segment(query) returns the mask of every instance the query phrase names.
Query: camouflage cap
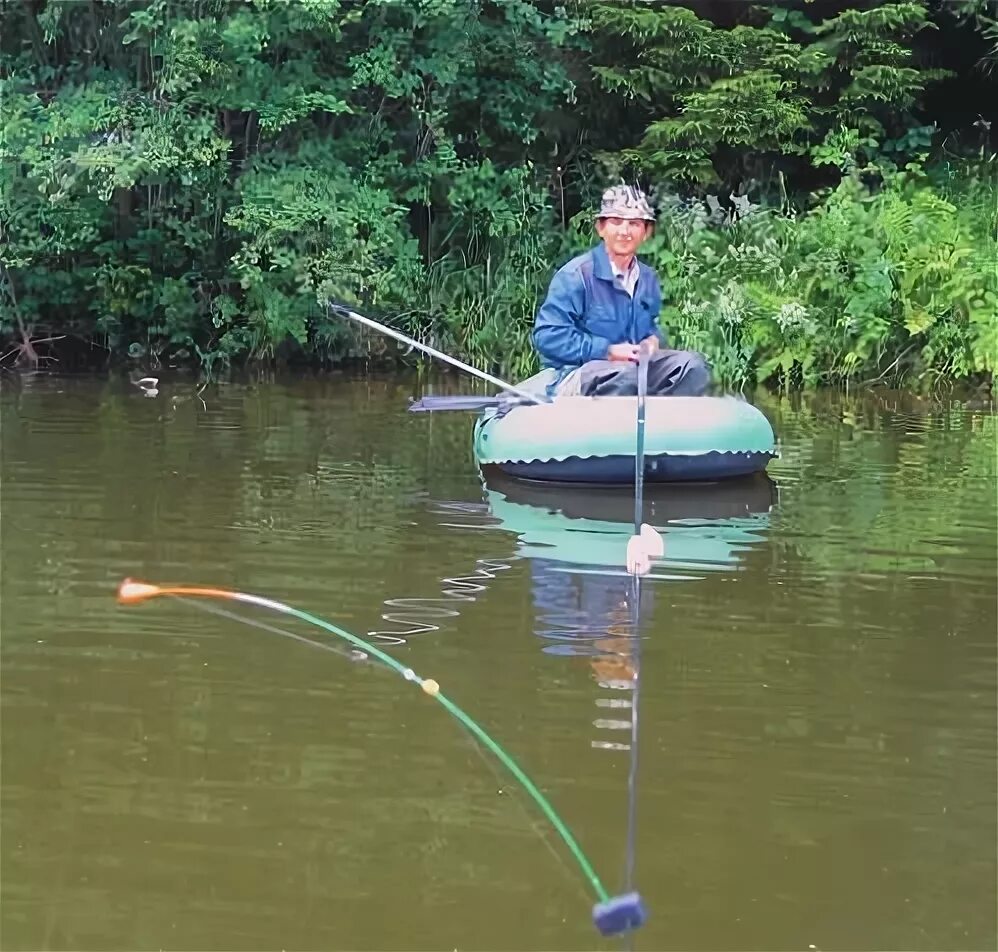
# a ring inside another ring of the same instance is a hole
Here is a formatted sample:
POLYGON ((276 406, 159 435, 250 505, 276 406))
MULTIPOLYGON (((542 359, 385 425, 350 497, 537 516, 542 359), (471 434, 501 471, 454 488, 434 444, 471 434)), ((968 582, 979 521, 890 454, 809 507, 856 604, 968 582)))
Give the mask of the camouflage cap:
POLYGON ((619 185, 608 188, 602 195, 601 206, 596 218, 602 218, 613 217, 632 220, 637 219, 654 222, 655 215, 643 191, 635 186, 619 185))

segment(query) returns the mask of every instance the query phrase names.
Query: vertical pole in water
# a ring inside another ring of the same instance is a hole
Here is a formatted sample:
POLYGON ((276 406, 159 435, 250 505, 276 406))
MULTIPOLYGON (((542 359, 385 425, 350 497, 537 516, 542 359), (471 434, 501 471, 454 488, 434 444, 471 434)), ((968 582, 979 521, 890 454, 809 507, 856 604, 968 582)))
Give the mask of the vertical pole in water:
POLYGON ((636 446, 635 481, 635 504, 634 535, 640 535, 643 518, 643 491, 645 462, 644 457, 646 404, 649 354, 646 347, 642 347, 639 353, 637 385, 637 423, 636 446))
POLYGON ((632 629, 631 661, 634 673, 631 713, 631 752, 628 785, 628 818, 624 878, 625 886, 622 894, 594 907, 594 920, 604 935, 628 932, 627 947, 633 949, 633 937, 630 933, 644 923, 646 914, 642 898, 633 888, 635 859, 636 819, 636 786, 638 767, 638 743, 640 668, 640 616, 641 576, 649 571, 651 557, 663 555, 663 541, 654 529, 643 523, 643 496, 645 453, 645 408, 647 389, 649 350, 643 345, 639 350, 638 363, 634 533, 628 541, 626 558, 627 572, 631 575, 632 629))
MULTIPOLYGON (((631 717, 631 746, 630 769, 628 781, 628 821, 624 892, 632 892, 633 885, 636 845, 636 786, 638 759, 638 741, 640 674, 640 641, 641 575, 640 566, 629 565, 632 570, 631 585, 631 596, 633 603, 632 653, 634 676, 631 717)), ((637 391, 634 534, 633 539, 641 540, 643 520, 644 446, 649 353, 643 346, 639 353, 637 391)), ((648 556, 643 556, 646 565, 648 556)))

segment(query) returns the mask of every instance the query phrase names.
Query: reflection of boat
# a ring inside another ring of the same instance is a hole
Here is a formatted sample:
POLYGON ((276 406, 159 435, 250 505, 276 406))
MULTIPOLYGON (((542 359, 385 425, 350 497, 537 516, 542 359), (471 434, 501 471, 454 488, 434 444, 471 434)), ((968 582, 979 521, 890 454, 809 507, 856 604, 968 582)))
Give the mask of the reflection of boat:
MULTIPOLYGON (((606 589, 597 576, 617 588, 628 579, 625 568, 627 543, 633 531, 634 497, 616 487, 577 486, 566 492, 555 484, 520 480, 493 469, 483 470, 485 501, 432 499, 430 509, 442 528, 510 533, 517 537, 515 557, 529 560, 536 585, 552 590, 573 579, 590 592, 606 589)), ((775 485, 764 473, 752 477, 709 484, 645 485, 643 520, 665 536, 665 556, 654 568, 650 578, 692 579, 707 571, 732 570, 743 552, 761 542, 776 495, 775 485)), ((383 617, 392 627, 367 633, 382 643, 399 644, 420 633, 437 630, 460 613, 460 604, 480 599, 512 565, 490 546, 488 557, 479 558, 466 573, 443 579, 443 590, 437 595, 388 598, 383 617)), ((586 620, 575 623, 575 629, 606 630, 602 596, 590 607, 583 610, 586 620)))
MULTIPOLYGON (((573 486, 570 492, 554 484, 523 481, 489 469, 485 487, 488 509, 501 528, 515 532, 519 538, 518 554, 578 566, 598 566, 624 572, 627 542, 634 530, 634 497, 611 487, 573 486)), ((765 474, 708 484, 645 485, 643 520, 665 536, 665 555, 658 567, 688 571, 727 568, 736 563, 740 552, 760 542, 760 536, 769 526, 769 512, 776 499, 776 486, 765 474)))
POLYGON ((615 487, 567 487, 518 479, 492 469, 483 472, 488 512, 501 529, 517 534, 517 555, 527 560, 534 614, 534 633, 547 657, 584 659, 600 691, 592 724, 597 732, 589 741, 593 749, 627 751, 633 748, 641 655, 640 632, 656 625, 657 610, 667 619, 668 611, 656 606, 655 594, 664 580, 691 581, 721 572, 735 571, 747 551, 763 543, 777 494, 775 484, 764 474, 710 483, 644 485, 642 520, 664 536, 664 553, 646 577, 629 575, 625 568, 628 541, 634 532, 634 496, 615 487))
MULTIPOLYGON (((710 482, 659 484, 645 484, 644 495, 643 519, 651 524, 687 519, 723 519, 768 512, 776 500, 776 486, 768 476, 759 474, 738 479, 710 482)), ((485 469, 486 486, 501 493, 510 502, 561 512, 567 519, 593 519, 615 522, 634 523, 634 500, 631 494, 610 486, 573 486, 571 492, 566 492, 563 485, 552 482, 528 481, 510 477, 497 468, 490 467, 485 469)))

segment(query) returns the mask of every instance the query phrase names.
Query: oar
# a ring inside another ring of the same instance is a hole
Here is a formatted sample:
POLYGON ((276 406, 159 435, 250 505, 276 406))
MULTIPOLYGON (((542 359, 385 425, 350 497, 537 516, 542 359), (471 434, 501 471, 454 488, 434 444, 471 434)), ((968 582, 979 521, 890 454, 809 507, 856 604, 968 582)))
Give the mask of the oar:
POLYGON ((465 363, 443 352, 415 340, 396 330, 362 315, 342 305, 331 302, 326 302, 329 309, 356 322, 377 330, 405 344, 457 367, 462 370, 516 395, 532 403, 547 403, 551 401, 545 396, 534 394, 519 389, 513 385, 465 363))
MULTIPOLYGON (((466 411, 476 411, 493 408, 498 408, 506 403, 505 397, 497 396, 460 395, 429 395, 410 403, 408 408, 409 412, 466 411)), ((519 401, 508 401, 515 404, 519 401)))
POLYGON ((639 349, 637 391, 637 426, 635 464, 635 494, 634 535, 629 539, 626 553, 628 573, 643 575, 650 571, 650 559, 664 555, 664 544, 660 535, 649 525, 643 522, 643 503, 645 456, 645 430, 648 364, 651 352, 649 345, 643 343, 639 349))

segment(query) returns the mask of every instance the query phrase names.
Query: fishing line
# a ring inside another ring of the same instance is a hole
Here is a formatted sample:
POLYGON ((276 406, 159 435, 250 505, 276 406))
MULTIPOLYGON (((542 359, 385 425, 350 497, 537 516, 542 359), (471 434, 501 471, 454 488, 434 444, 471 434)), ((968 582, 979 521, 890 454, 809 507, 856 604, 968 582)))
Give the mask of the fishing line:
POLYGON ((363 661, 368 659, 367 654, 359 649, 343 649, 325 642, 320 642, 252 618, 234 613, 213 605, 184 596, 174 596, 177 600, 193 607, 200 611, 226 618, 282 636, 310 646, 325 650, 351 661, 363 661))
MULTIPOLYGON (((514 772, 552 821, 580 864, 589 869, 590 881, 602 899, 593 907, 593 922, 604 935, 620 934, 641 926, 647 918, 643 902, 637 891, 609 898, 566 829, 540 794, 512 761, 507 761, 503 751, 472 721, 451 702, 438 693, 436 682, 422 681, 423 689, 434 696, 480 738, 514 772)), ((329 300, 326 305, 330 310, 370 327, 496 385, 532 403, 550 402, 549 398, 523 392, 511 385, 431 347, 422 344, 384 325, 358 314, 350 309, 329 300)), ((649 526, 641 525, 639 532, 636 524, 636 534, 628 543, 627 570, 636 576, 649 571, 650 557, 663 555, 662 538, 649 526)), ((649 345, 641 343, 638 353, 638 382, 639 396, 637 493, 640 497, 643 483, 644 417, 644 397, 647 386, 647 365, 650 354, 649 345)), ((367 643, 308 615, 309 620, 366 647, 367 643)), ((633 793, 631 793, 631 824, 628 868, 633 869, 633 793)), ((293 612, 300 618, 306 614, 267 600, 259 600, 273 609, 293 612)), ((374 654, 396 669, 401 668, 395 660, 369 645, 374 654)), ((410 669, 402 673, 410 680, 419 680, 410 669)), ((635 715, 631 727, 636 733, 635 715)), ((636 777, 636 760, 632 773, 636 777)), ((220 597, 234 597, 231 593, 220 597)))
MULTIPOLYGON (((561 852, 557 850, 550 840, 543 827, 539 824, 535 815, 531 814, 517 796, 513 793, 507 798, 516 802, 518 810, 530 828, 537 836, 554 859, 566 879, 581 890, 581 885, 561 852)), ((493 761, 486 757, 480 745, 473 742, 470 745, 482 762, 488 769, 496 781, 500 792, 502 794, 501 778, 493 761)), ((586 893, 582 889, 582 895, 586 897, 586 893)))
MULTIPOLYGON (((451 699, 441 692, 438 683, 432 679, 425 679, 371 643, 310 613, 262 596, 219 588, 195 586, 161 586, 125 578, 118 587, 117 598, 122 605, 135 605, 163 595, 211 598, 253 605, 293 617, 338 636, 399 674, 405 680, 416 684, 454 717, 505 766, 534 801, 560 836, 598 900, 593 909, 593 921, 604 935, 618 934, 642 924, 644 916, 639 897, 635 894, 611 897, 571 832, 546 798, 515 761, 485 730, 451 699)), ((309 642, 316 647, 320 642, 309 642)))

